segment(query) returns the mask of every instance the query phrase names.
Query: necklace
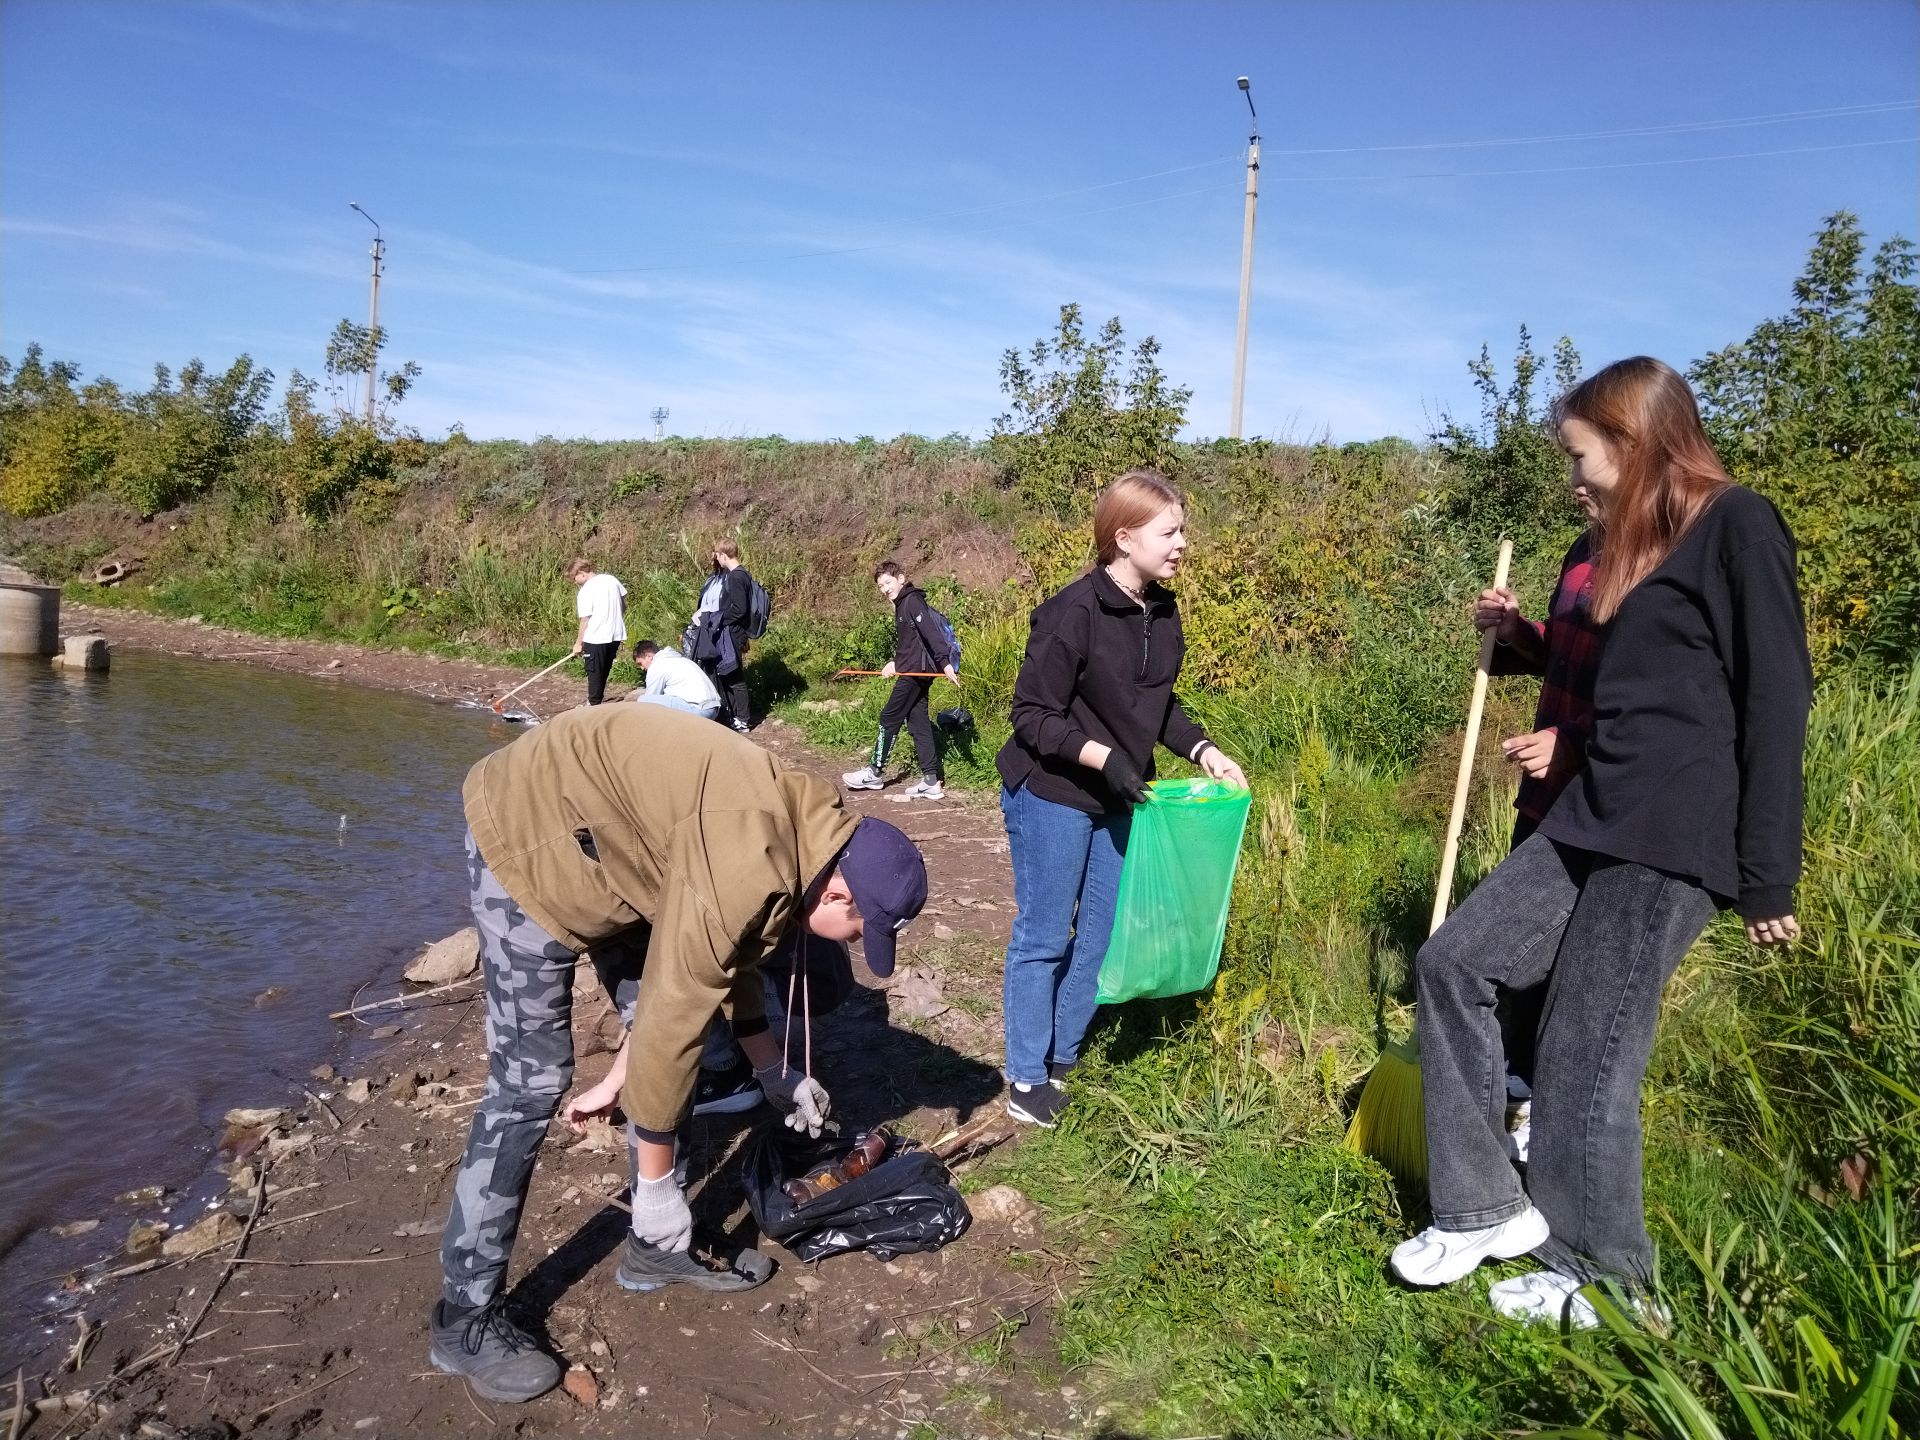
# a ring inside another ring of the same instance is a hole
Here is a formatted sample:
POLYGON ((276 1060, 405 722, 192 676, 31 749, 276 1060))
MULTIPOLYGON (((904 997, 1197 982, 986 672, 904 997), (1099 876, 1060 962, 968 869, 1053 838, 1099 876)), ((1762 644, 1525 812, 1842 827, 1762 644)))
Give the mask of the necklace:
POLYGON ((1143 589, 1136 589, 1119 580, 1111 565, 1104 567, 1109 577, 1118 588, 1136 603, 1144 607, 1145 603, 1143 589))

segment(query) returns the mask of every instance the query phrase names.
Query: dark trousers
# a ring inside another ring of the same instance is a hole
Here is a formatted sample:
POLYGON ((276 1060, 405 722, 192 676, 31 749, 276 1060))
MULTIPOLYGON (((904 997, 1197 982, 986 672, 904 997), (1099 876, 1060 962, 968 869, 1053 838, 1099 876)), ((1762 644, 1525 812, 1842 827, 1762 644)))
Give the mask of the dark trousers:
POLYGON ((587 683, 588 703, 593 706, 602 703, 606 684, 619 650, 619 642, 583 644, 582 657, 587 683))
MULTIPOLYGON (((1534 1076, 1537 1032, 1548 987, 1544 982, 1520 991, 1502 991, 1497 1008, 1506 1059, 1507 1073, 1532 1087, 1534 1076)), ((1520 846, 1537 828, 1538 822, 1520 814, 1516 818, 1510 842, 1510 852, 1520 846)))
POLYGON ((751 708, 744 667, 720 678, 723 701, 729 720, 752 725, 751 708))
POLYGON ((943 774, 928 703, 933 680, 898 677, 879 719, 879 729, 871 759, 872 768, 877 772, 883 768, 902 727, 907 729, 912 738, 921 772, 929 780, 943 780, 943 774))
POLYGON ((1534 1254, 1551 1268, 1584 1281, 1610 1275, 1644 1286, 1652 1279, 1652 1248, 1644 1224, 1640 1088, 1650 1056, 1664 985, 1712 914, 1713 900, 1698 884, 1638 864, 1592 855, 1534 834, 1495 869, 1421 949, 1417 958, 1418 1024, 1434 1224, 1445 1230, 1490 1226, 1520 1213, 1530 1200, 1547 1218, 1551 1236, 1534 1254), (1536 1058, 1530 1153, 1524 1192, 1505 1150, 1505 1065, 1495 1007, 1500 990, 1521 991, 1544 981, 1548 984, 1536 1058))

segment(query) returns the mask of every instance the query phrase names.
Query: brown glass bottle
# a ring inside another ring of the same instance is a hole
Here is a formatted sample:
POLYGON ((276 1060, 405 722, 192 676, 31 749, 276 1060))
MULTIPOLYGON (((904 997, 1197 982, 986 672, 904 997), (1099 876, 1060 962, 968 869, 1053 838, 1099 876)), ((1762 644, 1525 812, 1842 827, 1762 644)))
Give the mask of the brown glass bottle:
POLYGON ((878 1126, 858 1137, 847 1155, 783 1185, 783 1191, 794 1204, 803 1205, 836 1188, 867 1173, 886 1158, 893 1144, 893 1136, 886 1126, 878 1126))

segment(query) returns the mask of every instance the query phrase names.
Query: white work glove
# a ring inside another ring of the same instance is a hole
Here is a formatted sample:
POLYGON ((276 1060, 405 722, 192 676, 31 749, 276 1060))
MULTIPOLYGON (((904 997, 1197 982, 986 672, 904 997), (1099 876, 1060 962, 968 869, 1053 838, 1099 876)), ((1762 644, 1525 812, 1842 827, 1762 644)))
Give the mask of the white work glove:
POLYGON ((672 1171, 656 1180, 636 1177, 631 1196, 632 1212, 631 1229, 642 1242, 667 1251, 684 1252, 689 1248, 692 1231, 692 1217, 688 1203, 672 1171))
POLYGON ((757 1068, 754 1073, 768 1099, 777 1106, 788 1111, 784 1122, 797 1131, 803 1130, 811 1137, 818 1137, 830 1112, 830 1096, 820 1083, 802 1072, 776 1062, 763 1068, 757 1068))

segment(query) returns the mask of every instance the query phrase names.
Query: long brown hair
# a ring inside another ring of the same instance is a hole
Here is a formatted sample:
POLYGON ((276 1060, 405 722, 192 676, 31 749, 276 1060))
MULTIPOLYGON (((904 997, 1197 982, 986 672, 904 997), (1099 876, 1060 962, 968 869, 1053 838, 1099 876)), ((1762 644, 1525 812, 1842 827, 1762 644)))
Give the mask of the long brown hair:
POLYGON ((1097 557, 1100 564, 1111 564, 1117 556, 1117 534, 1119 530, 1139 528, 1170 505, 1184 507, 1184 497, 1179 489, 1156 470, 1138 469, 1123 473, 1102 490, 1095 505, 1093 525, 1097 557))
POLYGON ((1732 483, 1704 431, 1694 395, 1683 377, 1663 361, 1638 355, 1609 365, 1578 384, 1554 405, 1554 423, 1577 418, 1599 431, 1611 447, 1618 475, 1604 511, 1604 541, 1596 565, 1592 610, 1596 622, 1613 619, 1626 595, 1664 561, 1707 507, 1732 483))

